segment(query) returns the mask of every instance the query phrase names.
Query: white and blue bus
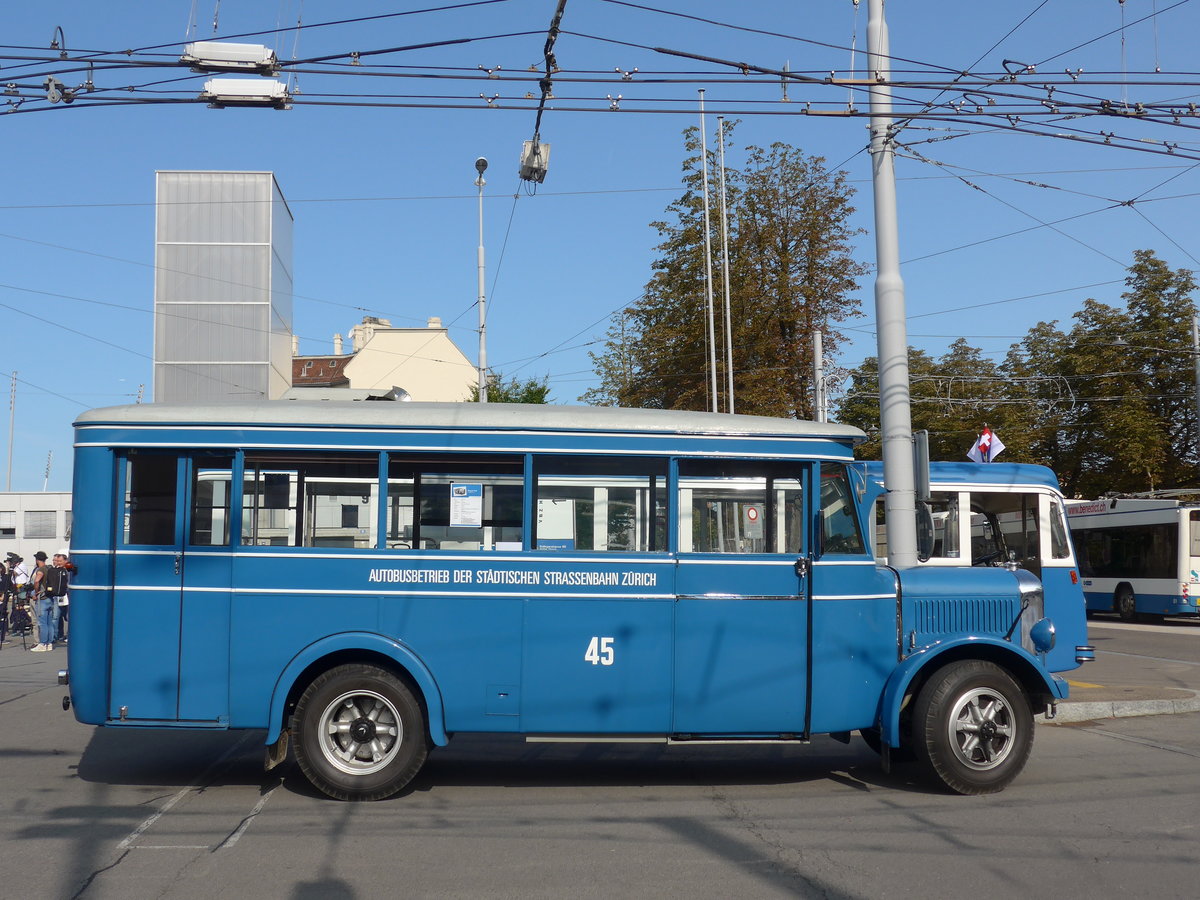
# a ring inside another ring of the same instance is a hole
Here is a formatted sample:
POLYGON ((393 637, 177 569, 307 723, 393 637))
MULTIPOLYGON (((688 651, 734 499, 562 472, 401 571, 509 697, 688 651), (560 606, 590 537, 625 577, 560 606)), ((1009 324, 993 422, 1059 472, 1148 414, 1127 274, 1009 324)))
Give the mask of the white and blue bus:
POLYGON ((1200 615, 1200 504, 1166 499, 1110 498, 1093 501, 1071 502, 1067 507, 1069 524, 1079 555, 1088 611, 1116 612, 1124 621, 1133 621, 1142 616, 1200 615))
POLYGON ((65 681, 78 721, 116 728, 263 729, 272 764, 293 753, 303 773, 325 794, 346 800, 391 797, 413 778, 429 751, 461 733, 517 733, 530 739, 803 742, 819 732, 847 740, 856 729, 888 762, 897 750, 914 754, 937 780, 963 794, 1000 790, 1021 771, 1032 747, 1033 719, 1068 693, 1053 655, 1056 634, 1083 634, 1083 609, 1045 615, 1041 583, 1026 570, 930 566, 899 571, 877 561, 867 538, 873 493, 852 449, 864 436, 852 426, 704 413, 494 404, 279 402, 217 405, 149 404, 88 411, 76 423, 71 642, 65 681))

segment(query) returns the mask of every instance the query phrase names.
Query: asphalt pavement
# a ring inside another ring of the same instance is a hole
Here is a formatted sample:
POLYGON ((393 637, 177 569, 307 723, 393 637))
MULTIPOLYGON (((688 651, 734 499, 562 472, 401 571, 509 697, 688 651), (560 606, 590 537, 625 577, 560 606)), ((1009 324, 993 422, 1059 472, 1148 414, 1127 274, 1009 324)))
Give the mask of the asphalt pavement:
MULTIPOLYGON (((1133 625, 1110 619, 1095 618, 1089 621, 1089 642, 1096 647, 1096 660, 1064 674, 1070 685, 1070 699, 1059 702, 1054 722, 1063 724, 1123 717, 1182 713, 1200 711, 1200 661, 1133 652, 1129 640, 1134 633, 1187 634, 1190 639, 1196 623, 1167 621, 1159 625, 1133 625)), ((1200 633, 1194 633, 1195 642, 1200 647, 1200 633)))

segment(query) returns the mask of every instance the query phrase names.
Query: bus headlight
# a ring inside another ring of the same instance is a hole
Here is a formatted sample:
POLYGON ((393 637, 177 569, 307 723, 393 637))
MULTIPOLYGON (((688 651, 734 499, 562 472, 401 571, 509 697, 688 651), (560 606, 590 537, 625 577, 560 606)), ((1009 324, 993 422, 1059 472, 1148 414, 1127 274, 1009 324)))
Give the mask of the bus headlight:
POLYGON ((1030 638, 1036 651, 1041 654, 1047 653, 1055 647, 1056 641, 1056 630, 1052 621, 1048 618, 1043 618, 1034 624, 1030 631, 1030 638))

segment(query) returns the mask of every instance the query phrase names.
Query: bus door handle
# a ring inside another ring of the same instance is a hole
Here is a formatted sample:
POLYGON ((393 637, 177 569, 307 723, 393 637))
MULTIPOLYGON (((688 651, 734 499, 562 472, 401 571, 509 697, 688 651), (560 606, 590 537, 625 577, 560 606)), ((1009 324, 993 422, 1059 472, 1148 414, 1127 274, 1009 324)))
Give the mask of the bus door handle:
POLYGON ((794 564, 794 570, 798 578, 804 578, 808 576, 811 570, 811 562, 808 557, 803 557, 796 560, 794 564))
POLYGON ((182 552, 176 552, 174 556, 174 573, 176 576, 180 575, 181 569, 182 552))

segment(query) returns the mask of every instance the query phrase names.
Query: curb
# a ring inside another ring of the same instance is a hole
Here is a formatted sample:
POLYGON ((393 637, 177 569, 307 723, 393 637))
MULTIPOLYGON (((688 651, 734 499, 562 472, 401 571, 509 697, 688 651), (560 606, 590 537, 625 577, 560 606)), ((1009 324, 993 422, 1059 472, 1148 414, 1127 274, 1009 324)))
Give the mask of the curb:
POLYGON ((1104 719, 1155 715, 1176 714, 1200 711, 1200 695, 1193 693, 1190 697, 1175 699, 1095 701, 1067 702, 1058 704, 1056 717, 1048 720, 1043 714, 1036 717, 1039 724, 1065 724, 1104 719))

